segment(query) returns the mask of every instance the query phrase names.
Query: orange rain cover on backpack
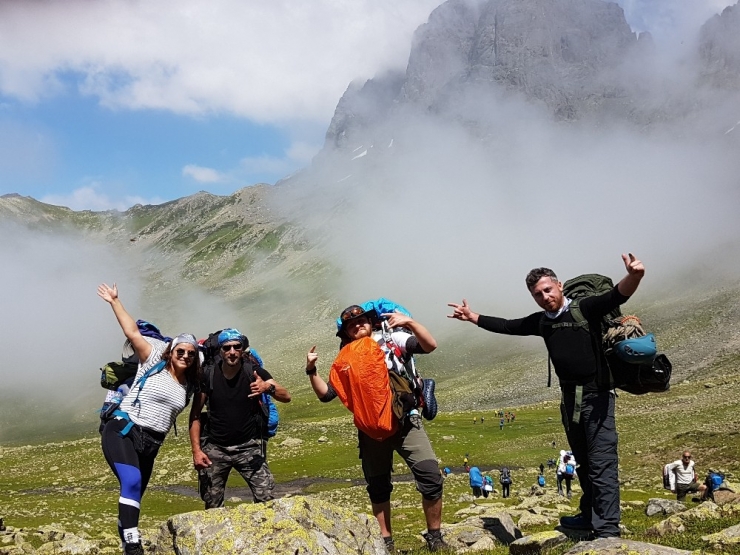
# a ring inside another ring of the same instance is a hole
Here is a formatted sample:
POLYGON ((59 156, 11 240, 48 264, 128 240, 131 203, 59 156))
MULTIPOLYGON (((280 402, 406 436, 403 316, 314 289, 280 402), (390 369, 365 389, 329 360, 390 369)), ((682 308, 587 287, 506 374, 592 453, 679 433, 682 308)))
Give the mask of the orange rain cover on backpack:
POLYGON ((392 395, 384 353, 376 341, 369 337, 365 337, 345 345, 340 351, 331 368, 329 382, 344 405, 353 413, 355 426, 374 440, 381 441, 390 437, 397 431, 397 421, 392 410, 392 395))

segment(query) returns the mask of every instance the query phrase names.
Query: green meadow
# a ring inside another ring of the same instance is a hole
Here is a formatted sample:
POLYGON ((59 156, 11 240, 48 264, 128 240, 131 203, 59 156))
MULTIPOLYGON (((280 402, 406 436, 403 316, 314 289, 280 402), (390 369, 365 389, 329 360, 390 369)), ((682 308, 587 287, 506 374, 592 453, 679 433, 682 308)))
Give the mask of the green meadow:
MULTIPOLYGON (((681 450, 688 448, 695 454, 700 475, 710 468, 722 470, 733 483, 740 472, 740 380, 732 370, 735 361, 720 360, 707 374, 707 380, 678 382, 667 394, 636 397, 625 393, 619 395, 617 413, 620 442, 621 493, 625 508, 622 521, 636 539, 645 539, 645 531, 663 517, 645 517, 643 503, 652 497, 671 497, 661 486, 662 465, 677 458, 681 450)), ((0 514, 11 527, 32 527, 56 524, 70 531, 104 539, 115 535, 117 483, 101 455, 97 433, 91 432, 80 440, 0 448, 0 514)), ((527 406, 499 408, 516 412, 516 419, 499 430, 497 409, 473 412, 440 413, 434 421, 425 424, 442 467, 449 466, 454 470, 445 483, 444 521, 450 523, 463 519, 454 513, 471 505, 467 476, 461 469, 464 457, 497 480, 497 469, 505 465, 513 470, 512 496, 505 501, 496 493, 488 501, 502 502, 507 506, 515 506, 535 482, 537 467, 566 445, 557 401, 549 401, 527 406)), ((283 411, 279 434, 269 442, 268 458, 281 491, 316 495, 357 511, 370 512, 356 450, 356 432, 349 415, 337 401, 327 406, 301 395, 283 411), (280 444, 289 437, 303 441, 293 448, 280 444), (313 408, 300 418, 301 407, 313 408)), ((185 415, 180 416, 178 436, 171 434, 158 458, 150 486, 143 500, 142 527, 152 532, 170 515, 202 508, 196 494, 196 476, 192 468, 185 415)), ((419 498, 399 457, 395 469, 397 482, 393 497, 393 518, 397 547, 415 552, 420 546, 419 533, 424 527, 419 498)), ((700 537, 737 523, 737 519, 725 519, 690 523, 685 534, 648 540, 685 549, 700 550, 706 547, 700 537)), ((244 502, 244 482, 234 473, 229 481, 228 504, 244 502)), ((555 488, 554 471, 546 470, 547 488, 555 488)), ((576 513, 578 490, 571 503, 576 513)), ((726 553, 740 553, 740 548, 728 548, 726 553)), ((490 553, 508 553, 503 547, 490 553)))

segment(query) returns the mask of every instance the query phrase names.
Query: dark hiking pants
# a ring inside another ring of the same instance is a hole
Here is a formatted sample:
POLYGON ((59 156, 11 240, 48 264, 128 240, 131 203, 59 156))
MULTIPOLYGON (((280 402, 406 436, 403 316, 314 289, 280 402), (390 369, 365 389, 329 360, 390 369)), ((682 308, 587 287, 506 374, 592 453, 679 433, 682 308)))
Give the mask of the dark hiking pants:
POLYGON ((580 501, 580 512, 586 520, 590 518, 595 534, 599 537, 608 537, 619 536, 620 506, 618 471, 617 434, 615 423, 615 396, 612 391, 588 393, 583 393, 579 423, 572 422, 576 398, 575 392, 563 391, 561 411, 567 438, 574 455, 579 464, 578 475, 583 494, 580 501))

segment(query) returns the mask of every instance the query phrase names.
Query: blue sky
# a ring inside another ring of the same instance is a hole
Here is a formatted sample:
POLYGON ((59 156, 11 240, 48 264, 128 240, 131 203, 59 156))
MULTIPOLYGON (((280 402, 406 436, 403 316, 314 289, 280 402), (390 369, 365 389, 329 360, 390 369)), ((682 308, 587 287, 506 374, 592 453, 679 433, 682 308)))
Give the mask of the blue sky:
MULTIPOLYGON (((13 192, 77 209, 125 209, 135 203, 156 203, 205 190, 221 195, 258 182, 272 183, 309 163, 321 144, 338 99, 352 79, 366 79, 385 69, 405 67, 413 32, 441 0, 217 0, 206 2, 196 0, 37 1, 6 0, 0 4, 0 195, 13 192)), ((633 28, 676 42, 731 2, 724 0, 621 0, 621 4, 633 28)))

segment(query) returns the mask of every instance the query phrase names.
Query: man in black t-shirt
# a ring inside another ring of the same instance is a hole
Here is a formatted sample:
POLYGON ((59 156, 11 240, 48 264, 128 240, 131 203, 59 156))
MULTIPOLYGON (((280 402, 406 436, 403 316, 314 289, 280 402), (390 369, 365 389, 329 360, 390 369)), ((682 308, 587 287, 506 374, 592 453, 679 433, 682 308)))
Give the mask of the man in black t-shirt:
POLYGON ((245 337, 237 330, 230 328, 222 331, 217 337, 222 359, 205 375, 199 391, 194 397, 190 417, 190 436, 194 465, 199 474, 199 488, 206 509, 224 506, 226 480, 232 468, 236 469, 248 484, 256 502, 262 502, 273 499, 274 479, 266 462, 265 443, 266 437, 261 402, 261 394, 267 394, 282 402, 289 402, 291 398, 287 390, 276 382, 269 373, 260 366, 255 359, 247 354, 248 343, 245 337), (208 421, 205 432, 201 437, 201 412, 206 402, 208 406, 208 421))
MULTIPOLYGON (((536 303, 543 309, 524 318, 511 320, 477 314, 470 309, 465 299, 462 304, 449 303, 454 313, 448 317, 473 323, 491 332, 511 335, 543 337, 558 378, 562 393, 561 412, 567 438, 576 459, 580 463, 578 474, 583 493, 580 502, 580 515, 561 518, 561 525, 567 528, 593 530, 594 537, 618 537, 620 516, 617 441, 614 406, 615 396, 609 384, 597 378, 597 368, 604 368, 607 364, 599 341, 595 341, 587 329, 572 325, 575 321, 569 309, 571 301, 563 295, 563 286, 553 271, 547 268, 538 268, 529 272, 525 282, 536 303)), ((613 289, 603 294, 579 299, 579 307, 591 330, 599 330, 602 316, 624 303, 636 290, 644 274, 644 265, 630 253, 622 256, 628 274, 613 289)))

